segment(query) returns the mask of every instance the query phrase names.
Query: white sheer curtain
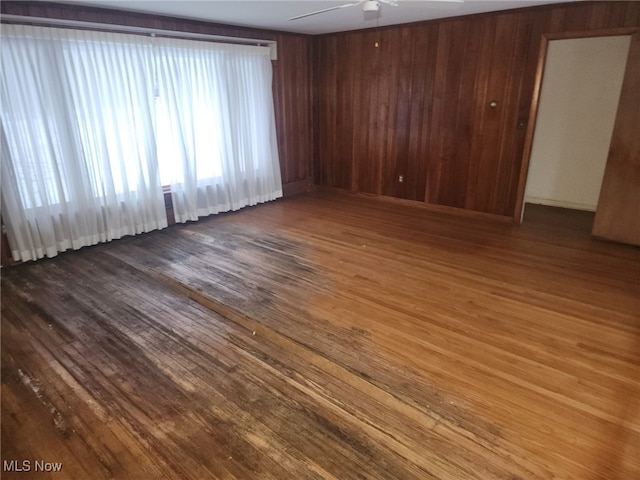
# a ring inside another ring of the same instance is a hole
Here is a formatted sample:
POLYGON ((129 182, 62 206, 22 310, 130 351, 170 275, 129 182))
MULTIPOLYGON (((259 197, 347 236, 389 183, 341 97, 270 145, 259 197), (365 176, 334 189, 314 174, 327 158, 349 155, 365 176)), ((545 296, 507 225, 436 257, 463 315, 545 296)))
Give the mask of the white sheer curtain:
POLYGON ((66 250, 165 227, 167 223, 156 152, 152 45, 142 37, 131 43, 128 35, 3 24, 1 48, 1 124, 2 176, 1 182, 2 212, 14 260, 33 260, 66 250))
POLYGON ((0 146, 2 150, 2 213, 14 259, 27 260, 54 256, 59 252, 168 226, 161 185, 170 185, 176 221, 181 222, 278 198, 282 192, 273 107, 270 51, 266 47, 231 45, 100 32, 3 24, 1 48, 1 85, 0 146))
POLYGON ((265 47, 229 45, 163 38, 155 40, 158 78, 157 92, 159 153, 164 174, 170 184, 176 221, 183 222, 222 211, 233 210, 282 197, 282 187, 277 148, 272 91, 272 71, 269 49, 265 47))

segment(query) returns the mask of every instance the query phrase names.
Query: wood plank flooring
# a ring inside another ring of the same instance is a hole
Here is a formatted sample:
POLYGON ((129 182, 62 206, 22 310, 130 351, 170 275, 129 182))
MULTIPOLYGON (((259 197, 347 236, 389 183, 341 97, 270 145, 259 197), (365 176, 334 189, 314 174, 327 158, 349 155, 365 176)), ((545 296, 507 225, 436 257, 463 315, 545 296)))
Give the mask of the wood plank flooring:
POLYGON ((63 255, 53 259, 2 269, 2 479, 509 479, 625 480, 640 478, 640 249, 592 239, 577 217, 558 217, 543 208, 530 208, 524 225, 516 226, 437 214, 413 204, 337 192, 315 192, 63 255), (60 472, 41 471, 46 464, 62 463, 60 472))

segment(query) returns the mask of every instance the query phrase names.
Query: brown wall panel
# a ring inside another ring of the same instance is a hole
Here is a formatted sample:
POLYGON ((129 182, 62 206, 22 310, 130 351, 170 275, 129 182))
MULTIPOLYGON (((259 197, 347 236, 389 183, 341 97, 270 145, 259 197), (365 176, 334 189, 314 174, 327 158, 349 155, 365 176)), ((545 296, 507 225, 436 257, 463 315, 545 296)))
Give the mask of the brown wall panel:
POLYGON ((640 33, 636 32, 632 38, 613 133, 592 232, 596 236, 634 245, 640 246, 640 138, 637 133, 640 122, 640 33))
MULTIPOLYGON (((436 50, 438 32, 435 27, 421 32, 412 43, 413 47, 412 62, 410 71, 411 79, 410 89, 411 97, 409 101, 409 120, 405 143, 407 157, 405 170, 397 173, 404 173, 404 186, 400 197, 412 200, 424 201, 427 187, 426 178, 427 165, 424 153, 431 140, 431 132, 422 126, 430 121, 430 115, 433 99, 431 95, 427 95, 433 88, 435 64, 424 60, 435 54, 436 50)), ((410 39, 405 38, 404 43, 411 43, 410 39)))
POLYGON ((274 62, 274 97, 283 183, 299 187, 312 177, 322 185, 513 217, 517 202, 517 191, 541 38, 544 33, 575 32, 640 25, 640 2, 586 2, 541 7, 313 37, 66 4, 4 1, 0 5, 2 13, 67 19, 224 35, 278 40, 278 60, 274 62), (488 105, 493 99, 498 103, 494 109, 488 105))
POLYGON ((323 185, 421 201, 506 216, 514 216, 528 118, 533 93, 541 39, 544 33, 574 32, 636 26, 640 23, 640 2, 581 2, 567 5, 541 7, 369 30, 324 35, 317 38, 316 83, 320 89, 316 106, 316 160, 322 173, 316 180, 323 185), (498 103, 495 108, 488 106, 493 99, 498 103), (405 182, 397 181, 402 174, 405 182))
POLYGON ((276 40, 278 44, 278 59, 273 62, 274 75, 273 90, 282 178, 284 185, 307 181, 313 176, 313 119, 312 114, 313 100, 312 69, 313 65, 312 58, 313 38, 309 36, 221 25, 205 22, 74 5, 43 2, 30 2, 2 1, 0 5, 1 13, 8 14, 52 18, 182 31, 196 33, 276 40))

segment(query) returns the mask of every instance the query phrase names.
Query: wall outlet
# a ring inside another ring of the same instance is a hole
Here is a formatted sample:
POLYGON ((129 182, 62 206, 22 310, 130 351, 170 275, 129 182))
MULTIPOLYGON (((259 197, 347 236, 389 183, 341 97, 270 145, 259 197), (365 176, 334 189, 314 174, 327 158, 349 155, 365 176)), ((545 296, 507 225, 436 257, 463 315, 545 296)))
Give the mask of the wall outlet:
POLYGON ((398 177, 398 181, 399 183, 403 183, 404 181, 404 177, 403 175, 399 175, 398 177))

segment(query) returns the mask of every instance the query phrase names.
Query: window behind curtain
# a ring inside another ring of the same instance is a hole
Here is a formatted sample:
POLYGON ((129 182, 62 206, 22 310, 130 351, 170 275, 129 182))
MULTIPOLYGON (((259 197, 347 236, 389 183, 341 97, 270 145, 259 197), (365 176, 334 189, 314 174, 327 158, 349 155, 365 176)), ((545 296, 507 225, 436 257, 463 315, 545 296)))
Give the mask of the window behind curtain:
POLYGON ((163 173, 170 182, 175 216, 177 221, 182 222, 222 211, 233 210, 277 198, 282 195, 282 188, 276 139, 272 92, 272 71, 269 48, 264 47, 216 44, 173 39, 158 38, 155 43, 155 56, 157 64, 158 127, 167 132, 159 142, 159 156, 162 165, 172 165, 163 173))
POLYGON ((12 25, 3 25, 2 52, 2 210, 14 259, 23 260, 55 255, 59 252, 167 226, 161 184, 171 184, 177 221, 195 220, 200 216, 271 200, 282 195, 271 90, 271 68, 268 49, 107 33, 12 25))

